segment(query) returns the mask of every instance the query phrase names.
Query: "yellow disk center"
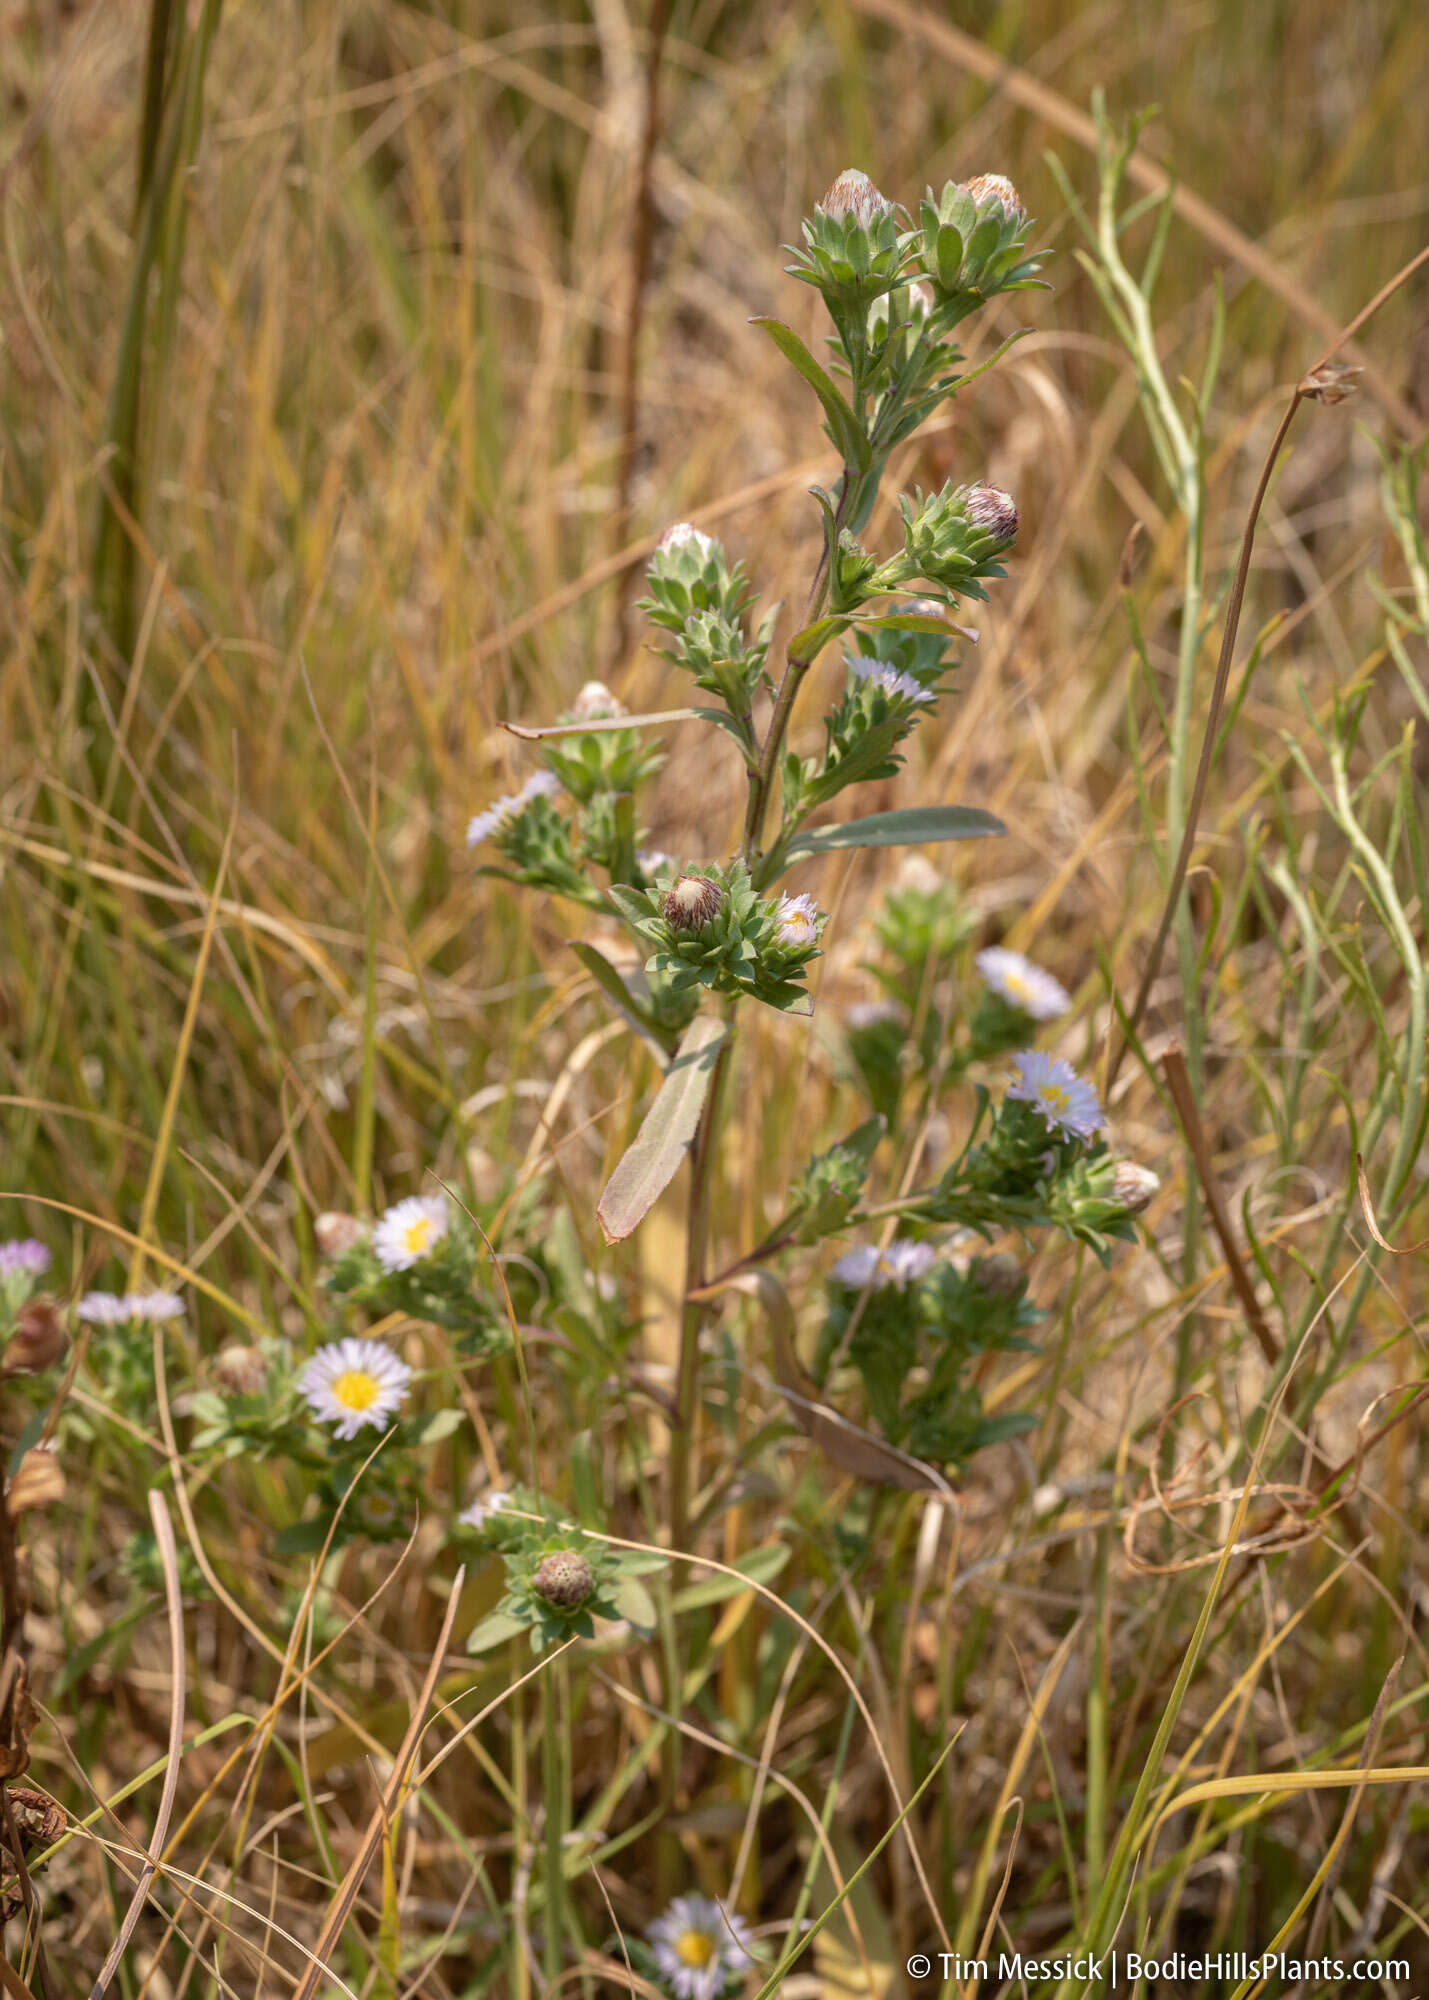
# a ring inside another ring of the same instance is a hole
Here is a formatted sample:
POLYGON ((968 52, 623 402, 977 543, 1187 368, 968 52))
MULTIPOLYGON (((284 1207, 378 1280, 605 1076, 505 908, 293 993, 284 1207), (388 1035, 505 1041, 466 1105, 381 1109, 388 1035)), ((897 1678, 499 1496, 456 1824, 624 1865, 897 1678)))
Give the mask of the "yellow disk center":
POLYGON ((692 1929, 683 1932, 677 1940, 675 1949, 683 1964, 693 1969, 704 1969, 715 1955, 715 1943, 708 1933, 692 1929))
POLYGON ((410 1254, 419 1256, 429 1248, 433 1237, 434 1225, 430 1217, 422 1216, 408 1223, 404 1231, 404 1247, 410 1254))
POLYGON ((348 1369, 337 1376, 332 1385, 333 1398, 346 1409, 361 1413, 371 1407, 380 1394, 380 1386, 375 1376, 365 1370, 348 1369))

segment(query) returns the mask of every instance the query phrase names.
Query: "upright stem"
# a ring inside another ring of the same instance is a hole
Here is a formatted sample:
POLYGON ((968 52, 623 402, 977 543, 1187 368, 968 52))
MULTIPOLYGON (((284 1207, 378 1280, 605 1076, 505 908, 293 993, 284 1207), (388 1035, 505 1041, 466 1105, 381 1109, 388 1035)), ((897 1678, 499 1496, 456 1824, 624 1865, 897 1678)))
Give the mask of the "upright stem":
POLYGON ((557 1662, 547 1675, 542 1689, 545 1862, 544 1964, 548 1991, 553 1990, 560 1978, 564 1954, 564 1886, 563 1865, 566 1800, 559 1728, 559 1712, 565 1662, 557 1662))

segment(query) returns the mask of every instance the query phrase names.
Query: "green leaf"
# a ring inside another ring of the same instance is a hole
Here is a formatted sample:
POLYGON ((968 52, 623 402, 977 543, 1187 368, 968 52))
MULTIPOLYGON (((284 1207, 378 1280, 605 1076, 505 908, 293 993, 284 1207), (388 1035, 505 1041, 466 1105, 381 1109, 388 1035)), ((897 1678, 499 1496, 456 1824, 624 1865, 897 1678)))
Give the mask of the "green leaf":
POLYGON ((612 1601, 620 1616, 640 1632, 652 1632, 657 1625, 658 1615, 655 1603, 649 1591, 636 1577, 627 1574, 618 1581, 610 1592, 612 1601))
POLYGON ((1006 826, 993 815, 980 809, 955 806, 934 806, 877 813, 838 825, 802 831, 793 837, 786 852, 785 864, 801 856, 818 855, 838 850, 926 844, 1006 834, 1006 826))
POLYGON ((433 1444, 454 1433, 465 1421, 464 1413, 458 1408, 446 1408, 426 1415, 416 1420, 407 1439, 412 1445, 428 1445, 433 1444))
POLYGON ((470 1653, 479 1653, 487 1651, 529 1630, 527 1622, 498 1608, 481 1620, 468 1637, 466 1650, 470 1653))
POLYGON ((724 1601, 746 1587, 750 1581, 768 1584, 778 1575, 788 1561, 791 1552, 787 1545, 771 1542, 751 1552, 733 1565, 739 1575, 717 1574, 708 1580, 677 1592, 672 1599, 672 1611, 679 1613, 705 1607, 724 1601))
POLYGON ((611 884, 606 891, 607 897, 623 917, 637 927, 650 921, 652 913, 649 903, 643 894, 625 885, 611 884))
POLYGON ((323 1515, 315 1519, 292 1523, 278 1532, 272 1545, 275 1555, 296 1555, 316 1552, 322 1548, 331 1524, 330 1516, 323 1515))
POLYGON ((693 1138, 714 1071, 716 1057, 729 1032, 726 1024, 713 1014, 698 1015, 686 1031, 676 1055, 634 1141, 617 1166, 600 1198, 596 1212, 607 1242, 621 1241, 632 1233, 673 1178, 693 1138))
POLYGON ((667 1058, 673 1054, 675 1045, 673 1035, 658 1027, 644 1011, 610 962, 591 945, 574 940, 570 947, 619 1012, 656 1045, 667 1058))
POLYGON ((824 408, 833 440, 845 463, 860 474, 872 465, 872 447, 865 431, 848 403, 832 380, 819 365, 792 329, 769 317, 757 316, 750 322, 764 327, 781 351, 814 390, 824 408))
POLYGON ((793 635, 789 641, 787 650, 790 656, 806 663, 812 662, 820 650, 833 639, 849 629, 854 621, 846 616, 829 616, 820 619, 793 635))

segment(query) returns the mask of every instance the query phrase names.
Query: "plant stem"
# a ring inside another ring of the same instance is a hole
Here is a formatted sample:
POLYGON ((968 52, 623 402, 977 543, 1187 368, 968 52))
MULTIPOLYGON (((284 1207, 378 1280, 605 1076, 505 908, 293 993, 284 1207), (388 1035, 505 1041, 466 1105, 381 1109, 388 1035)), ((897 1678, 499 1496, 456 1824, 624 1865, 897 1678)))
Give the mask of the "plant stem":
POLYGON ((564 1890, 563 1859, 566 1804, 559 1730, 559 1712, 564 1662, 558 1662, 547 1675, 542 1690, 543 1769, 545 1857, 544 1965, 548 1992, 555 1989, 561 1974, 564 1952, 564 1890))

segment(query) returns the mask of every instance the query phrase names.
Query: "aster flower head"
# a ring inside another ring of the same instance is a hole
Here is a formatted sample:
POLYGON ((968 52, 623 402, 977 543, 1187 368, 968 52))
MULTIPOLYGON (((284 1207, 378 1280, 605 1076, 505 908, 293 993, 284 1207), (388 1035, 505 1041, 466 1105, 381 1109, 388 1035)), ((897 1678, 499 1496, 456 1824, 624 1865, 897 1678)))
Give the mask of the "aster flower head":
POLYGON ((857 682, 870 683, 879 688, 890 701, 919 706, 934 703, 935 695, 911 675, 896 668, 890 664, 861 654, 845 655, 845 663, 852 678, 857 682))
POLYGON ((117 1325, 167 1322, 183 1317, 185 1308, 182 1298, 175 1293, 164 1291, 118 1295, 100 1291, 87 1293, 75 1308, 76 1316, 85 1323, 97 1325, 117 1325))
POLYGON ((1111 1185, 1112 1198, 1129 1214, 1141 1213, 1149 1206, 1160 1186, 1159 1176, 1152 1170, 1130 1159, 1123 1159, 1116 1162, 1111 1185))
POLYGON ((679 864, 676 857, 664 850, 656 849, 637 849, 635 855, 636 864, 643 876, 649 880, 661 875, 678 874, 679 864))
POLYGON ((897 1238, 884 1248, 874 1245, 858 1245, 838 1260, 833 1269, 833 1277, 848 1289, 881 1291, 891 1287, 902 1291, 925 1276, 937 1260, 937 1251, 930 1244, 897 1238))
POLYGON ((963 190, 973 201, 979 210, 984 212, 993 207, 999 208, 1005 217, 1020 226, 1026 219, 1026 209, 1012 181, 1002 174, 984 173, 973 177, 963 185, 963 190))
POLYGON ((503 1489, 490 1487, 480 1497, 458 1515, 459 1524, 474 1529, 481 1529, 497 1513, 511 1504, 511 1494, 503 1489))
POLYGON ((378 1221, 373 1233, 373 1249, 379 1264, 387 1272, 407 1271, 430 1255, 448 1232, 450 1225, 449 1205, 444 1195, 410 1197, 389 1208, 378 1221))
POLYGON ((777 938, 781 944, 798 949, 807 949, 818 945, 821 915, 814 897, 807 893, 792 897, 782 892, 774 914, 778 925, 777 938))
POLYGON ((674 930, 699 930, 710 922, 719 911, 724 901, 724 891, 711 878, 697 875, 680 875, 661 901, 661 915, 674 930))
POLYGON ((1071 1005, 1070 997, 1055 977, 1016 952, 1002 947, 992 947, 979 952, 976 957, 977 969, 992 992, 1008 1004, 1037 1021, 1047 1021, 1065 1014, 1071 1005))
POLYGON ((983 483, 975 483, 964 490, 964 515, 970 524, 986 532, 1000 545, 1010 544, 1016 537, 1019 525, 1019 514, 1012 496, 1002 489, 983 483))
POLYGON ((717 545, 714 539, 688 522, 680 522, 673 525, 661 536, 658 547, 661 552, 677 553, 687 548, 693 548, 701 562, 707 561, 716 551, 717 545))
POLYGON ((21 1239, 0 1243, 0 1280, 12 1275, 36 1277, 45 1273, 50 1267, 52 1259, 49 1249, 36 1239, 21 1239))
POLYGON ((468 847, 473 849, 485 842, 535 799, 551 796, 560 790, 560 781, 553 772, 544 770, 531 775, 517 792, 503 795, 483 812, 474 816, 468 823, 466 838, 468 847))
POLYGON ((1027 1103, 1039 1114, 1051 1133, 1083 1140, 1093 1139, 1106 1120, 1094 1085, 1079 1076, 1069 1063, 1035 1050, 1025 1050, 1015 1056, 1016 1073, 1009 1083, 1008 1099, 1027 1103))
POLYGON ((338 1438, 351 1441, 364 1426, 383 1427, 405 1398, 413 1370, 380 1341, 348 1336, 315 1352, 298 1380, 298 1388, 315 1419, 335 1424, 338 1438))
POLYGON ((817 204, 817 208, 825 215, 837 219, 852 216, 863 228, 881 217, 894 215, 894 207, 865 172, 850 168, 841 172, 817 204))
POLYGON ((646 1936, 653 1949, 659 1975, 677 2000, 716 2000, 730 1975, 746 1972, 750 1961, 747 1927, 739 1917, 727 1917, 714 1900, 693 1894, 675 1898, 664 1913, 647 1929, 646 1936))
POLYGON ((909 1019, 908 1009, 901 1003, 890 998, 853 1003, 844 1011, 844 1026, 851 1033, 864 1033, 886 1026, 906 1027, 909 1019))
POLYGON ((592 1596, 596 1587, 596 1580, 591 1564, 585 1556, 575 1550, 563 1549, 544 1555, 531 1580, 531 1587, 546 1603, 559 1610, 575 1611, 592 1596))
POLYGON ((592 720, 619 718, 628 712, 626 706, 603 681, 592 679, 583 684, 568 711, 573 719, 592 720))

